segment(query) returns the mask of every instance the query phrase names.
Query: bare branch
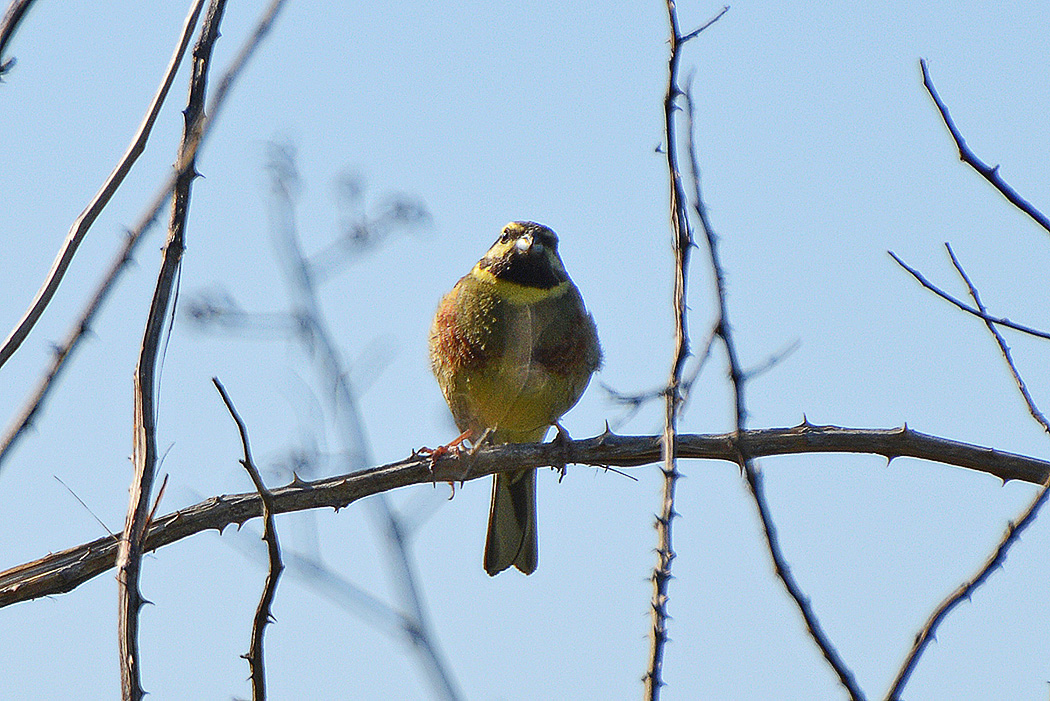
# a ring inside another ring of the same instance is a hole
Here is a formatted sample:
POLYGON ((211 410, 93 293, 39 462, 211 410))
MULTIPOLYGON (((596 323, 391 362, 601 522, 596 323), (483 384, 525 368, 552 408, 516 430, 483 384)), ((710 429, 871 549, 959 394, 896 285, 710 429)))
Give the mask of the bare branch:
POLYGON ((138 654, 138 614, 144 602, 138 587, 144 538, 149 523, 149 504, 157 463, 156 438, 155 370, 162 332, 174 294, 176 280, 184 246, 184 238, 192 181, 196 176, 195 157, 204 111, 204 99, 212 48, 218 36, 226 0, 212 0, 193 54, 193 65, 183 138, 176 161, 179 173, 173 199, 169 233, 147 321, 135 375, 135 410, 133 459, 135 474, 131 487, 128 511, 117 557, 119 610, 118 617, 122 695, 125 701, 138 701, 143 695, 138 654))
MULTIPOLYGON (((105 302, 112 288, 132 257, 135 248, 147 231, 152 227, 172 192, 179 175, 176 171, 158 191, 135 227, 127 233, 124 245, 114 258, 109 270, 100 283, 86 309, 57 347, 51 364, 15 419, 11 423, 0 441, 0 471, 10 451, 34 420, 58 377, 89 329, 92 321, 105 302)), ((255 30, 242 46, 236 58, 224 74, 210 101, 199 130, 199 138, 193 145, 194 153, 198 152, 211 132, 219 112, 224 105, 226 96, 262 39, 269 31, 284 0, 272 0, 270 5, 257 22, 255 30)))
MULTIPOLYGON (((840 656, 818 620, 809 600, 795 579, 780 547, 776 531, 764 492, 762 473, 743 444, 738 444, 738 462, 747 482, 762 524, 765 541, 777 575, 799 610, 812 638, 850 696, 855 701, 863 699, 864 695, 850 670, 840 656)), ((700 172, 695 148, 691 139, 689 153, 692 167, 694 191, 693 196, 694 210, 704 232, 717 291, 718 315, 715 330, 725 349, 735 401, 736 434, 741 435, 745 431, 747 412, 744 391, 748 376, 739 361, 729 319, 724 271, 720 261, 717 238, 708 218, 700 187, 700 172)), ((693 131, 693 102, 688 92, 686 96, 690 135, 693 131)))
MULTIPOLYGON (((1013 360, 1012 354, 1005 340, 994 324, 985 320, 986 327, 995 339, 1017 385, 1019 391, 1034 419, 1043 427, 1044 431, 1050 433, 1050 424, 1045 416, 1037 407, 1013 360)), ((967 286, 970 294, 982 315, 987 315, 987 310, 981 299, 978 291, 956 257, 950 245, 945 243, 946 249, 956 270, 967 286)))
POLYGON ((155 95, 146 115, 128 149, 93 199, 75 221, 54 261, 46 279, 27 311, 0 347, 0 368, 11 357, 28 335, 53 297, 78 247, 94 222, 120 186, 138 157, 142 153, 192 35, 205 0, 194 0, 185 21, 179 42, 171 58, 160 87, 155 95))
POLYGON ((979 159, 968 146, 952 119, 945 105, 933 85, 925 59, 920 59, 920 65, 924 86, 937 108, 958 149, 960 159, 969 165, 983 177, 1012 204, 1026 214, 1049 233, 1050 231, 1050 219, 1023 198, 999 176, 999 166, 989 166, 979 159))
POLYGON ((730 8, 727 4, 722 10, 709 20, 693 31, 681 37, 679 40, 680 45, 694 38, 704 31, 720 19, 727 13, 730 8))
POLYGON ((244 457, 241 462, 256 488, 262 503, 262 516, 264 523, 263 539, 267 546, 269 566, 265 585, 253 621, 250 649, 244 657, 249 663, 250 668, 254 701, 264 701, 266 697, 264 652, 264 628, 273 618, 271 611, 279 579, 284 569, 274 518, 275 505, 272 493, 267 488, 252 459, 246 426, 234 407, 229 395, 219 380, 213 377, 213 382, 237 426, 243 447, 244 457))
MULTIPOLYGON (((676 484, 679 477, 676 461, 677 426, 683 398, 682 371, 690 352, 687 325, 686 291, 690 250, 694 244, 689 226, 686 200, 678 158, 677 136, 675 120, 676 101, 681 92, 678 81, 681 48, 685 41, 681 34, 674 0, 667 0, 668 21, 670 30, 667 85, 663 103, 667 170, 669 179, 672 244, 675 260, 675 277, 672 302, 675 324, 675 344, 669 378, 664 393, 665 406, 662 451, 663 492, 660 512, 653 523, 657 533, 656 561, 651 577, 652 583, 650 649, 647 670, 643 678, 646 699, 657 701, 663 684, 662 665, 667 640, 668 598, 671 568, 675 555, 673 548, 673 521, 676 514, 674 504, 676 484)), ((693 38, 725 13, 725 8, 719 15, 688 37, 693 38)))
POLYGON ((3 60, 4 51, 19 25, 35 0, 12 0, 0 23, 0 78, 10 70, 16 62, 15 58, 3 60))
MULTIPOLYGON (((401 461, 361 471, 310 482, 297 481, 273 491, 277 514, 319 508, 343 508, 362 498, 418 483, 431 487, 434 481, 470 481, 493 474, 560 464, 568 452, 577 464, 626 468, 653 464, 661 460, 661 436, 622 436, 606 433, 589 439, 572 441, 569 449, 557 444, 510 444, 483 448, 468 460, 454 455, 442 456, 432 467, 430 456, 415 456, 401 461)), ((879 455, 890 460, 905 456, 988 473, 1004 481, 1014 479, 1041 485, 1050 475, 1050 461, 953 441, 908 429, 859 429, 805 424, 790 428, 763 429, 717 435, 679 434, 676 457, 738 462, 740 449, 754 458, 815 453, 853 453, 879 455)), ((106 537, 0 572, 0 608, 22 601, 69 591, 114 566, 117 539, 106 537)), ((203 531, 222 529, 261 516, 261 505, 257 493, 216 496, 190 507, 154 519, 147 531, 143 551, 152 551, 203 531)))
POLYGON ((1039 338, 1050 340, 1050 333, 1010 321, 1006 318, 991 316, 985 311, 970 306, 936 286, 926 278, 916 269, 908 265, 892 251, 888 251, 889 255, 924 287, 961 310, 978 318, 996 325, 1003 326, 1039 338))
MULTIPOLYGON (((328 329, 318 298, 315 272, 303 251, 299 240, 295 218, 295 196, 297 176, 291 148, 273 147, 270 165, 273 197, 271 210, 273 234, 292 298, 292 309, 299 322, 299 338, 310 354, 321 385, 331 392, 335 403, 333 422, 341 441, 345 444, 348 469, 367 466, 370 451, 354 389, 344 368, 336 345, 328 329)), ((460 697, 451 671, 441 655, 435 634, 431 630, 416 580, 415 568, 408 554, 408 542, 399 516, 384 496, 368 502, 373 514, 379 522, 387 552, 393 581, 399 585, 399 603, 413 623, 407 629, 411 646, 429 677, 435 694, 454 701, 460 697)))
MULTIPOLYGON (((1041 488, 1018 518, 1010 523, 996 548, 978 571, 938 605, 916 637, 913 647, 904 661, 885 699, 896 701, 925 649, 933 638, 939 625, 956 606, 964 600, 969 599, 973 592, 987 580, 993 570, 1002 565, 1008 551, 1019 538, 1020 534, 1032 523, 1050 492, 1050 475, 1044 481, 1041 488)), ((1011 352, 1002 335, 993 323, 985 319, 986 326, 996 341, 1017 385, 1018 389, 1034 419, 1043 427, 1044 431, 1050 432, 1050 423, 1036 405, 1014 362, 1011 352)), ((945 244, 953 265, 966 285, 973 300, 982 315, 986 315, 987 311, 976 288, 949 245, 945 244)))

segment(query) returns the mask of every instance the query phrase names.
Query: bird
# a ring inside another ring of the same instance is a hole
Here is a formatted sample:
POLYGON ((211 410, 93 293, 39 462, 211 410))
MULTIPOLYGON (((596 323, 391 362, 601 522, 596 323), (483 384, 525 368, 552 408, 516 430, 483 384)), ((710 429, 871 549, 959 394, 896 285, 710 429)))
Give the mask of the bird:
MULTIPOLYGON (((476 445, 487 439, 494 443, 521 443, 542 441, 548 429, 578 402, 595 371, 601 368, 603 356, 593 316, 586 309, 580 293, 566 271, 558 251, 558 237, 549 227, 530 221, 514 221, 505 226, 494 244, 463 278, 440 301, 429 334, 431 367, 461 435, 451 446, 469 438, 476 445)), ((498 473, 494 477, 483 566, 491 577, 513 566, 528 576, 538 565, 536 513, 536 469, 498 473)))

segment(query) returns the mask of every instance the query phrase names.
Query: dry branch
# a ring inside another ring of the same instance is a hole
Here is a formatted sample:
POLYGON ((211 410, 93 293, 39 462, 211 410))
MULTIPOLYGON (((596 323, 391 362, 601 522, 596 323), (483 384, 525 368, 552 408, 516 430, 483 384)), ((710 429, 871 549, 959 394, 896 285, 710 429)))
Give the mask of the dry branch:
MULTIPOLYGON (((675 342, 668 382, 662 393, 665 401, 664 424, 661 446, 663 485, 660 513, 656 516, 654 526, 657 534, 656 561, 652 573, 651 621, 649 658, 644 676, 645 698, 656 701, 663 685, 662 663, 667 640, 668 596, 672 565, 675 555, 673 548, 673 521, 676 514, 674 503, 676 485, 680 474, 677 468, 676 455, 678 415, 683 401, 682 385, 682 371, 690 352, 687 325, 686 291, 689 257, 693 242, 689 225, 686 199, 679 166, 675 114, 678 108, 676 102, 681 93, 678 83, 678 74, 683 38, 681 34, 674 0, 667 0, 667 12, 670 31, 667 84, 663 102, 664 116, 665 150, 670 196, 670 219, 675 267, 672 306, 675 322, 675 342)), ((690 35, 698 36, 699 30, 690 35)))
MULTIPOLYGON (((973 592, 986 581, 994 570, 1002 564, 1008 551, 1019 538, 1021 533, 1033 522, 1050 494, 1050 477, 1046 477, 1041 487, 1018 517, 1010 522, 998 545, 975 574, 959 586, 935 608, 916 637, 912 647, 902 664, 885 698, 889 701, 897 701, 925 649, 933 638, 939 625, 958 604, 970 598, 973 592)), ((994 323, 985 319, 986 328, 994 338, 1032 417, 1050 434, 1050 422, 1037 406, 1017 368, 1005 339, 994 323)), ((967 287, 971 297, 981 314, 987 316, 987 310, 976 287, 955 255, 950 245, 945 244, 953 265, 967 287)), ((933 86, 927 85, 929 91, 933 86)))
POLYGON ((27 310, 0 348, 0 368, 11 357, 28 335, 53 297, 78 247, 94 222, 120 186, 139 156, 144 150, 152 128, 163 104, 194 30, 204 0, 194 0, 184 24, 178 45, 173 53, 161 84, 136 134, 124 155, 90 203, 76 219, 54 261, 45 281, 27 310))
POLYGON ((9 71, 15 62, 14 58, 3 61, 4 52, 8 44, 21 22, 25 17, 34 0, 12 0, 0 23, 0 78, 9 71))
MULTIPOLYGON (((796 605, 805 622, 809 634, 853 700, 858 701, 865 698, 854 677, 821 625, 810 602, 793 575, 780 546, 776 528, 765 496, 763 474, 745 445, 739 443, 737 460, 748 486, 762 526, 764 539, 777 576, 796 605)), ((689 152, 694 189, 693 196, 694 211, 704 234, 716 287, 718 310, 714 333, 722 343, 726 353, 728 372, 733 390, 736 431, 737 436, 746 431, 747 410, 744 389, 750 374, 744 370, 739 360, 728 314, 727 292, 723 267, 721 263, 717 237, 709 220, 700 187, 699 165, 694 143, 691 137, 689 152)), ((686 97, 689 128, 692 136, 694 110, 691 95, 687 93, 686 97)))
POLYGON ((266 697, 264 649, 264 633, 266 625, 272 620, 272 604, 276 594, 276 589, 284 567, 274 519, 274 504, 273 495, 266 486, 252 458, 246 425, 236 410, 225 388, 217 378, 213 378, 213 383, 237 426, 245 457, 240 461, 253 483, 262 503, 262 516, 264 523, 263 539, 267 545, 268 559, 268 572, 263 591, 254 616, 249 652, 243 656, 249 662, 252 683, 253 701, 264 701, 266 697))
MULTIPOLYGON (((278 258, 288 282, 297 324, 298 336, 326 393, 330 392, 334 402, 332 422, 340 438, 348 472, 368 466, 371 453, 355 390, 346 371, 322 310, 318 292, 319 281, 301 246, 295 215, 296 168, 291 150, 274 147, 270 163, 272 194, 271 207, 273 237, 278 249, 278 258)), ((398 587, 398 607, 403 609, 411 625, 403 627, 411 650, 419 660, 428 677, 435 697, 456 701, 463 697, 457 688, 451 669, 440 653, 436 636, 429 623, 413 562, 408 553, 409 542, 401 519, 385 497, 381 495, 369 503, 379 524, 388 556, 383 560, 389 564, 392 580, 398 587)))
MULTIPOLYGON (((11 450, 35 419, 58 378, 86 333, 132 256, 137 245, 155 222, 177 183, 179 174, 175 171, 158 191, 135 226, 127 234, 124 244, 114 258, 109 270, 100 282, 87 307, 70 329, 64 340, 55 347, 52 362, 23 406, 0 439, 0 471, 11 450)), ((193 145, 194 153, 198 153, 212 130, 229 92, 263 38, 270 30, 285 0, 273 0, 257 22, 254 30, 220 80, 209 103, 196 141, 193 145)))
MULTIPOLYGON (((364 497, 411 485, 432 485, 433 481, 466 481, 501 472, 533 468, 568 462, 590 466, 634 467, 658 463, 662 457, 660 436, 619 436, 607 433, 589 439, 570 441, 565 447, 554 444, 515 444, 483 448, 470 460, 453 455, 441 457, 430 472, 430 457, 415 457, 356 473, 309 482, 296 481, 273 491, 276 514, 326 507, 340 509, 364 497)), ((1050 475, 1050 462, 928 435, 908 429, 858 429, 804 424, 791 428, 767 429, 717 435, 678 435, 676 457, 727 461, 737 465, 739 445, 753 458, 781 455, 820 453, 853 453, 879 455, 888 459, 911 457, 984 472, 1004 480, 1015 479, 1041 485, 1050 475)), ((106 537, 0 572, 0 608, 35 598, 67 592, 114 566, 117 539, 106 537)), ((146 533, 144 551, 153 551, 202 531, 222 529, 260 516, 262 511, 258 493, 217 496, 153 520, 146 533)))
POLYGON ((1027 201, 1001 178, 998 166, 990 166, 985 163, 969 148, 932 83, 925 59, 920 59, 920 65, 924 86, 937 108, 958 149, 960 160, 968 164, 983 177, 1012 204, 1027 215, 1046 231, 1050 233, 1050 219, 1027 201))
POLYGON ((139 612, 144 602, 139 587, 144 538, 150 520, 149 503, 157 464, 156 431, 155 370, 163 331, 173 299, 184 246, 184 238, 192 181, 196 177, 195 156, 204 114, 205 95, 212 48, 219 35, 219 29, 226 0, 212 0, 193 54, 193 64, 188 101, 184 114, 184 132, 177 159, 178 177, 174 192, 169 234, 147 320, 134 381, 134 442, 133 459, 135 473, 130 490, 129 506, 117 556, 118 618, 122 694, 125 701, 137 701, 143 697, 138 650, 139 612))

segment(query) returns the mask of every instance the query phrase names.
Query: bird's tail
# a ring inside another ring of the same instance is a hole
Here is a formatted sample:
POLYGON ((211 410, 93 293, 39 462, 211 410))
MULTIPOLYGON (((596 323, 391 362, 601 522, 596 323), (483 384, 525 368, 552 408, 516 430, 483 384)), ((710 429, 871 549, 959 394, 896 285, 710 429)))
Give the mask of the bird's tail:
POLYGON ((535 571, 538 560, 536 513, 536 469, 530 469, 517 472, 496 474, 494 482, 484 557, 484 568, 489 575, 493 576, 513 565, 527 575, 535 571))

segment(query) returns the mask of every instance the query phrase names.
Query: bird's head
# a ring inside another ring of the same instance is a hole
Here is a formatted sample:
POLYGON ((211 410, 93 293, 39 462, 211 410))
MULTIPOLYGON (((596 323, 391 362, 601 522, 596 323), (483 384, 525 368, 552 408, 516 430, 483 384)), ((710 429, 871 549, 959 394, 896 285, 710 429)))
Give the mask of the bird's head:
POLYGON ((551 289, 567 281, 568 277, 557 250, 558 237, 550 228, 534 222, 519 221, 506 224, 500 236, 475 267, 482 275, 489 274, 499 280, 537 289, 551 289))

